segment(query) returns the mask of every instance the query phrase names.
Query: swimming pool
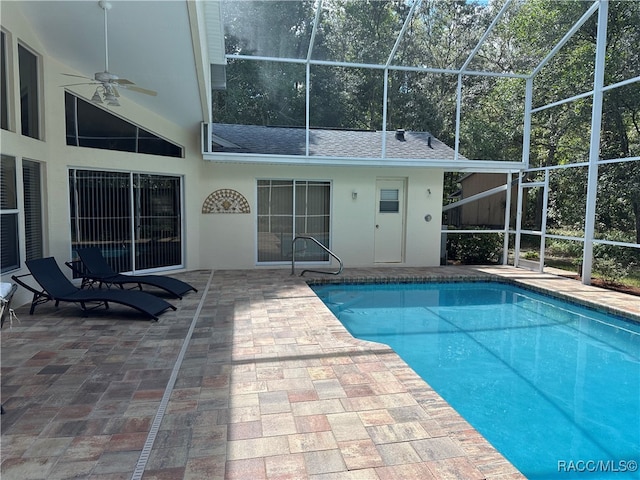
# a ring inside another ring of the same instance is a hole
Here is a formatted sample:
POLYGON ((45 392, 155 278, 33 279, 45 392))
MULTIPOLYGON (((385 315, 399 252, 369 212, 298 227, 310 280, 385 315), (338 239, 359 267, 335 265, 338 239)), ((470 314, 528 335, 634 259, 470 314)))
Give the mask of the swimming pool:
POLYGON ((458 283, 318 285, 311 287, 354 337, 389 345, 426 381, 526 476, 532 479, 572 478, 619 479, 640 478, 637 467, 640 456, 640 325, 541 295, 515 286, 491 282, 458 283))

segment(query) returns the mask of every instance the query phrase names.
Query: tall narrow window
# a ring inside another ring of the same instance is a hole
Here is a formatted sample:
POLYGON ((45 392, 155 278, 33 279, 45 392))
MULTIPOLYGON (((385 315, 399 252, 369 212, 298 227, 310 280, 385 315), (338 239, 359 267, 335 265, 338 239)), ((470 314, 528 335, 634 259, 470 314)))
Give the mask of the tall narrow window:
POLYGON ((131 202, 131 174, 123 172, 112 172, 71 169, 69 176, 72 248, 91 246, 99 246, 103 254, 117 271, 133 271, 132 254, 133 246, 131 202))
POLYGON ((180 178, 147 174, 135 174, 134 179, 134 196, 136 208, 136 241, 139 246, 136 261, 136 269, 142 269, 157 268, 181 264, 182 245, 181 240, 181 209, 180 178))
POLYGON ((0 127, 5 130, 9 130, 9 111, 7 102, 8 100, 8 70, 7 65, 6 36, 4 32, 0 32, 0 108, 0 127))
POLYGON ((25 230, 25 260, 41 258, 43 255, 43 223, 41 173, 40 163, 23 159, 23 184, 24 206, 25 230))
POLYGON ((293 238, 293 180, 258 180, 258 203, 257 210, 258 240, 257 244, 258 252, 258 262, 269 262, 284 261, 291 258, 291 242, 293 238))
POLYGON ((35 138, 40 138, 39 123, 38 73, 38 58, 23 46, 19 44, 18 51, 20 86, 21 131, 23 135, 35 138))
MULTIPOLYGON (((330 182, 321 181, 258 180, 258 235, 257 256, 258 262, 285 262, 291 260, 293 238, 297 235, 307 235, 312 236, 329 248, 330 232, 330 182)), ((300 241, 296 246, 296 258, 300 260, 313 261, 328 261, 328 254, 313 242, 300 241)))
POLYGON ((16 165, 15 158, 3 154, 0 158, 0 222, 1 226, 0 233, 0 272, 5 272, 19 268, 18 214, 16 180, 16 165))
MULTIPOLYGON (((325 246, 329 247, 330 200, 330 186, 329 182, 296 181, 295 210, 295 234, 312 236, 325 246)), ((306 241, 300 243, 303 249, 300 253, 296 252, 296 258, 311 261, 325 261, 329 259, 328 254, 314 242, 306 241)), ((296 243, 296 248, 300 247, 296 243)))

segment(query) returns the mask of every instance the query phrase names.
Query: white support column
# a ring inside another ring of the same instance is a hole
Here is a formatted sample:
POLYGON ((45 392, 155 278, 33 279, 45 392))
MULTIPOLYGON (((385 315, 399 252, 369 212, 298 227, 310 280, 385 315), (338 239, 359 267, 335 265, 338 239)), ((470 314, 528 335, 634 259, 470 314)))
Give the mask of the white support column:
POLYGON ((522 172, 520 172, 518 180, 518 193, 516 219, 516 232, 514 248, 514 266, 519 267, 520 246, 521 238, 522 214, 523 203, 523 197, 522 172))
POLYGON ((382 134, 381 153, 381 157, 386 159, 386 140, 387 122, 388 100, 388 75, 389 71, 388 68, 385 68, 384 73, 383 80, 384 78, 383 87, 383 100, 382 123, 382 134))
POLYGON ((308 158, 310 149, 309 150, 310 134, 310 98, 310 64, 307 60, 306 67, 305 87, 306 91, 305 94, 306 98, 305 103, 305 154, 308 158))
POLYGON ((454 159, 457 161, 459 157, 460 130, 461 113, 462 95, 462 76, 461 72, 458 76, 457 92, 456 111, 456 129, 455 133, 454 154, 454 159))
POLYGON ((582 283, 587 285, 591 284, 591 275, 593 263, 593 241, 595 234, 595 222, 598 176, 598 164, 600 148, 602 116, 603 93, 608 15, 608 0, 600 0, 599 4, 594 75, 594 92, 593 96, 588 178, 587 185, 587 191, 585 221, 585 236, 583 256, 582 283))
MULTIPOLYGON (((533 89, 533 76, 526 79, 525 98, 525 106, 523 132, 523 142, 522 161, 526 168, 530 168, 530 154, 532 105, 533 89)), ((515 227, 516 231, 514 242, 514 266, 518 267, 519 263, 521 236, 523 199, 524 190, 522 183, 522 178, 523 174, 521 170, 518 174, 518 192, 516 212, 516 223, 515 227)))
POLYGON ((525 99, 524 126, 523 124, 523 144, 522 161, 527 169, 530 167, 530 152, 531 130, 532 107, 533 87, 533 78, 531 77, 526 80, 525 99))
POLYGON ((541 231, 540 250, 539 255, 540 261, 540 265, 539 270, 541 274, 544 270, 544 263, 545 257, 546 239, 547 217, 549 186, 549 168, 544 170, 545 175, 543 191, 543 204, 542 208, 541 231))
POLYGON ((512 189, 511 185, 513 176, 511 171, 507 175, 507 183, 505 211, 504 226, 503 258, 502 261, 503 266, 508 264, 509 231, 510 221, 511 200, 511 196, 512 189))

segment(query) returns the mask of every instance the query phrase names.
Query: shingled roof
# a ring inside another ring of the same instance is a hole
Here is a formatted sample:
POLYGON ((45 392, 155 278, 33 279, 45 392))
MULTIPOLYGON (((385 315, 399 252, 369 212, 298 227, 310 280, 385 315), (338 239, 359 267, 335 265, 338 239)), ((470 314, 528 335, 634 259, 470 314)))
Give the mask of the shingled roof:
MULTIPOLYGON (((320 129, 312 128, 309 133, 309 155, 316 156, 347 158, 380 158, 382 151, 382 136, 386 134, 386 158, 449 160, 454 160, 454 150, 440 141, 428 132, 396 131, 385 132, 375 131, 331 129, 320 129)), ((305 143, 306 133, 304 128, 225 124, 214 123, 211 128, 214 136, 212 148, 213 152, 277 155, 289 156, 294 155, 305 156, 305 143)))

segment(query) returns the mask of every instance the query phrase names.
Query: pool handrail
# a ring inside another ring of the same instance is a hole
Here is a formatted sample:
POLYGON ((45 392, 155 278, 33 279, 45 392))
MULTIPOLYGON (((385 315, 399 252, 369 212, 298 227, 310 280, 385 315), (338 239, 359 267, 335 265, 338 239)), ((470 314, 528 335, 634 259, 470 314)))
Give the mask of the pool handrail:
POLYGON ((312 241, 334 258, 339 262, 339 269, 335 271, 308 269, 304 269, 300 274, 301 277, 307 272, 319 273, 323 274, 338 275, 342 273, 343 267, 343 262, 337 255, 315 238, 313 236, 303 235, 297 235, 292 241, 292 250, 291 273, 292 276, 295 272, 295 244, 297 240, 303 239, 312 241))

